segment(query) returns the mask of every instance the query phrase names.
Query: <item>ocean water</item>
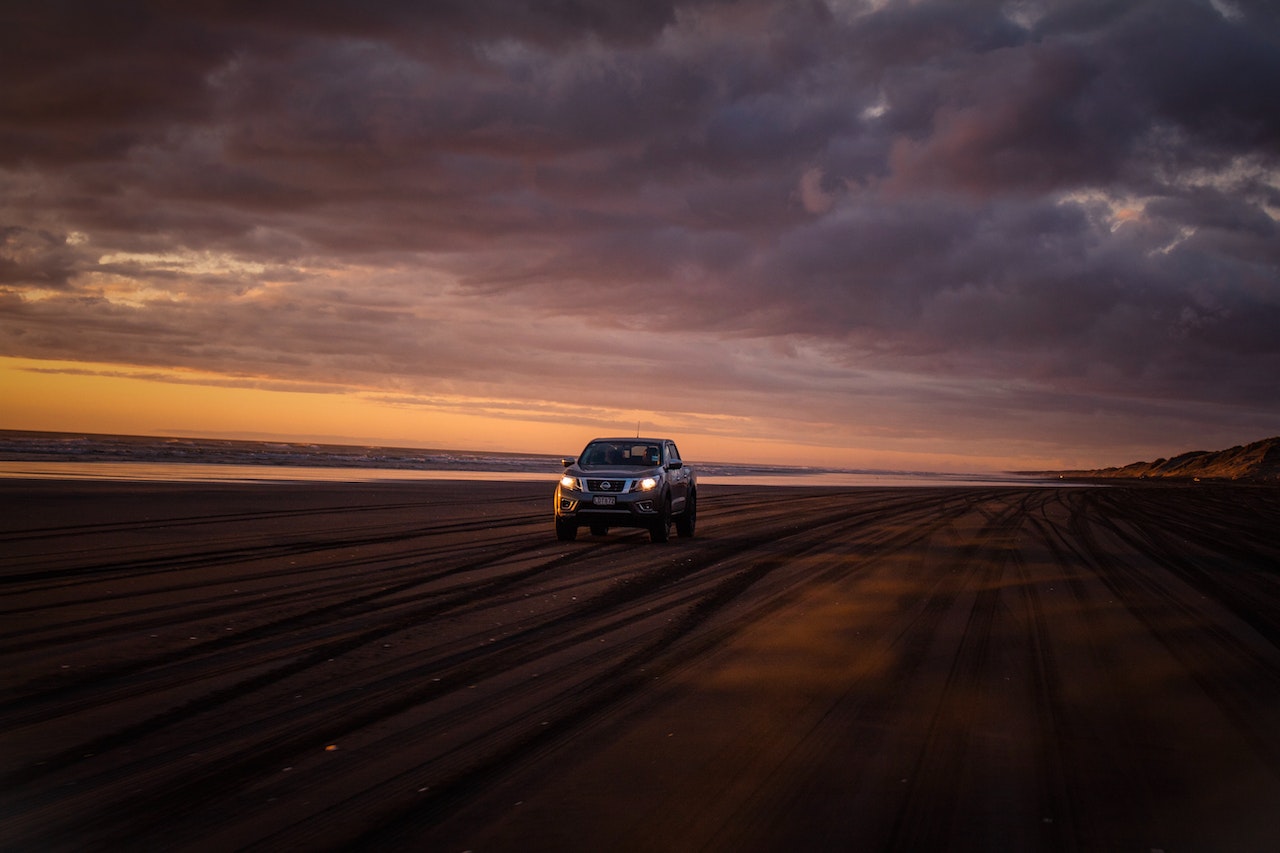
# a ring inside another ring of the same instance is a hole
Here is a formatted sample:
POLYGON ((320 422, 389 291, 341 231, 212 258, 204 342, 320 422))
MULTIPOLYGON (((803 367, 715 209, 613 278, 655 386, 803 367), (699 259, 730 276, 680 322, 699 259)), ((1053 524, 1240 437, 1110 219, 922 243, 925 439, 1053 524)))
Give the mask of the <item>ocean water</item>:
MULTIPOLYGON (((541 481, 553 484, 562 470, 560 455, 547 455, 280 442, 7 431, 0 430, 0 478, 73 479, 196 482, 288 482, 311 481, 346 482, 437 480, 541 481)), ((756 485, 905 486, 965 485, 1002 486, 1046 485, 1051 483, 1015 474, 990 473, 956 474, 701 462, 690 460, 701 483, 756 485)))

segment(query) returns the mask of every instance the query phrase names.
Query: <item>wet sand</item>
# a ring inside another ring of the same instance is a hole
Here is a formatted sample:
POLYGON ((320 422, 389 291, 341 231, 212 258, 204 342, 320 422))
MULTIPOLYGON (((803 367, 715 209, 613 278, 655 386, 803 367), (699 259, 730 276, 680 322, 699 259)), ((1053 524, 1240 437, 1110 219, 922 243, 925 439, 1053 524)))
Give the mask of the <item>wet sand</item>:
POLYGON ((655 546, 638 530, 558 544, 551 531, 549 485, 483 483, 142 484, 0 481, 0 773, 0 848, 16 850, 150 849, 659 850, 1280 850, 1280 489, 1219 486, 859 489, 703 487, 697 536, 655 546))

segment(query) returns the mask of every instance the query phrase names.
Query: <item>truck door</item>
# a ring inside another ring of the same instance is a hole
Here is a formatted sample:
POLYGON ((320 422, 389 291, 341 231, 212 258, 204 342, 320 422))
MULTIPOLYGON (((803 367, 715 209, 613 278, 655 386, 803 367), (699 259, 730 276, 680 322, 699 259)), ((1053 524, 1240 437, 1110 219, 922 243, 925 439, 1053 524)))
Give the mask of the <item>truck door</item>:
POLYGON ((684 467, 676 446, 671 442, 666 442, 665 450, 666 462, 666 475, 670 485, 673 513, 682 511, 686 502, 688 493, 689 471, 684 467))

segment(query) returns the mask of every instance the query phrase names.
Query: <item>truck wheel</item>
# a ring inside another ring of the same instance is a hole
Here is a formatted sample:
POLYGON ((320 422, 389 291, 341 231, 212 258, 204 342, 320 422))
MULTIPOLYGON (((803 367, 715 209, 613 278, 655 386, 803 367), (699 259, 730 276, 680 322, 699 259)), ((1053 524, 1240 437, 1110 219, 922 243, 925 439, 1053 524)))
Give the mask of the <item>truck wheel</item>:
POLYGON ((556 537, 560 541, 566 542, 575 540, 577 534, 578 524, 556 517, 555 524, 556 537))
POLYGON ((650 529, 650 533, 651 541, 655 543, 663 543, 668 541, 669 537, 671 521, 671 508, 670 499, 669 497, 664 500, 663 507, 658 518, 650 529))
POLYGON ((694 535, 696 520, 696 491, 691 491, 688 496, 682 514, 676 517, 675 522, 678 534, 682 538, 689 538, 694 535))

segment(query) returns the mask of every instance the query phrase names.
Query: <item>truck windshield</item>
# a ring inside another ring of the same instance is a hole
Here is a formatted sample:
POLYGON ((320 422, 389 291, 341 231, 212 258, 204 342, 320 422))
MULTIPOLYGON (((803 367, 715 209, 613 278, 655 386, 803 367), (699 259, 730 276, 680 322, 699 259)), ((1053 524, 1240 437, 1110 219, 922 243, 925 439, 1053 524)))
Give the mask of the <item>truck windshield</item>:
POLYGON ((630 442, 594 442, 585 449, 580 458, 580 464, 584 467, 641 466, 650 467, 658 465, 661 459, 660 447, 653 444, 630 442))

